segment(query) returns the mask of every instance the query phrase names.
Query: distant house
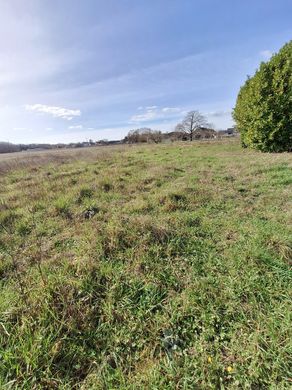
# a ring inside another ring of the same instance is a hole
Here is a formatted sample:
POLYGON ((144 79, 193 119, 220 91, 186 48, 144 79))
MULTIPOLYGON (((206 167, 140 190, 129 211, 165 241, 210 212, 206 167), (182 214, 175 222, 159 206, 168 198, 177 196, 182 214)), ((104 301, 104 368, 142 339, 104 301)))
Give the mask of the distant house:
POLYGON ((105 139, 103 140, 96 141, 95 145, 97 146, 101 146, 116 145, 122 144, 124 142, 121 140, 110 140, 110 141, 105 139))
POLYGON ((232 137, 237 136, 240 134, 237 131, 236 127, 231 127, 224 130, 219 130, 218 132, 218 136, 221 137, 232 137))
POLYGON ((217 133, 214 129, 202 127, 196 130, 195 129, 194 135, 194 139, 213 139, 217 138, 217 133))

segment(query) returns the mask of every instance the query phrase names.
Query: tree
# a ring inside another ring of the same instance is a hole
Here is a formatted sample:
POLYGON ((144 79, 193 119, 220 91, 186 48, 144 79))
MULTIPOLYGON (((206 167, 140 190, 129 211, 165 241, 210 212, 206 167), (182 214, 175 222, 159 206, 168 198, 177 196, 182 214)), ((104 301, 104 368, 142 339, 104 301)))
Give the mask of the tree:
POLYGON ((192 141, 194 137, 195 131, 203 127, 207 127, 209 125, 208 124, 205 117, 198 111, 192 111, 188 112, 183 121, 176 126, 175 131, 175 132, 179 133, 183 133, 187 134, 190 140, 191 141, 192 141))
POLYGON ((240 88, 235 107, 233 111, 233 117, 236 123, 238 131, 240 132, 242 145, 266 152, 280 152, 292 150, 292 41, 290 41, 276 54, 267 62, 262 62, 259 68, 253 77, 248 77, 244 85, 240 88))

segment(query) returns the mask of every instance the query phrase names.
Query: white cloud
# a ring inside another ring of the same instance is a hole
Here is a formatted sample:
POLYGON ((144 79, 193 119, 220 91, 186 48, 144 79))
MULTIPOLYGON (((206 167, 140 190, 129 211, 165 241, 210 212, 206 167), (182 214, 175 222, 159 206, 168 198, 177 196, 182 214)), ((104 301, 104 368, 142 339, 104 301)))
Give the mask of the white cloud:
POLYGON ((78 109, 69 109, 61 107, 44 105, 42 104, 36 104, 32 105, 25 105, 25 109, 28 111, 32 111, 32 112, 49 114, 53 116, 54 117, 60 118, 68 120, 72 120, 74 118, 72 117, 77 117, 81 115, 81 111, 78 109))
POLYGON ((177 107, 164 107, 163 109, 162 107, 162 112, 166 112, 170 113, 181 112, 181 109, 177 107))
POLYGON ((144 112, 140 114, 141 113, 133 115, 130 119, 130 123, 148 122, 151 121, 162 119, 164 119, 175 116, 184 112, 181 108, 177 107, 164 107, 160 108, 157 106, 152 105, 154 106, 141 107, 137 107, 139 111, 144 110, 144 112))
POLYGON ((207 112, 206 115, 206 116, 215 117, 219 117, 230 116, 232 112, 231 110, 220 110, 218 111, 207 112))
POLYGON ((260 56, 267 60, 271 58, 270 57, 273 55, 272 51, 268 50, 263 50, 259 52, 260 56))
POLYGON ((83 125, 72 125, 74 126, 69 126, 68 129, 82 129, 83 127, 83 125))
POLYGON ((130 118, 130 122, 146 122, 151 120, 158 119, 157 113, 156 113, 152 111, 146 111, 146 112, 142 114, 134 115, 130 118))
POLYGON ((154 110, 158 108, 158 106, 154 105, 153 106, 149 106, 145 108, 148 110, 154 110))

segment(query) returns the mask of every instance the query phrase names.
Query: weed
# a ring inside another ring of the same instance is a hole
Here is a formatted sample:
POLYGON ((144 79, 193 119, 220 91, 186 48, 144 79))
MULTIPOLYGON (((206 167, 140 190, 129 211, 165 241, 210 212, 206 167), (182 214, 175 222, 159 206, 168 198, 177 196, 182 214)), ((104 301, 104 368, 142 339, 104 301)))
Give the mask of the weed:
POLYGON ((83 187, 85 188, 81 188, 80 193, 79 191, 78 203, 81 203, 84 199, 89 198, 89 199, 92 198, 94 193, 92 189, 87 187, 83 187))
POLYGON ((65 196, 60 196, 54 203, 57 214, 68 218, 71 218, 70 204, 70 200, 65 196))

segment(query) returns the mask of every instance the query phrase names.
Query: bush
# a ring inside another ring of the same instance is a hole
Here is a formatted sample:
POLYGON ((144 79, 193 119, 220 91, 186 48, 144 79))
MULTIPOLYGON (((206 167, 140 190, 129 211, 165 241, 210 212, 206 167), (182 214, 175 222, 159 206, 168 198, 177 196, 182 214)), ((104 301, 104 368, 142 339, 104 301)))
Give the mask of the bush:
POLYGON ((263 62, 253 77, 249 77, 246 82, 241 88, 238 95, 236 105, 233 112, 233 116, 241 136, 242 145, 266 152, 283 152, 292 150, 292 41, 290 41, 276 54, 267 62, 263 62))

